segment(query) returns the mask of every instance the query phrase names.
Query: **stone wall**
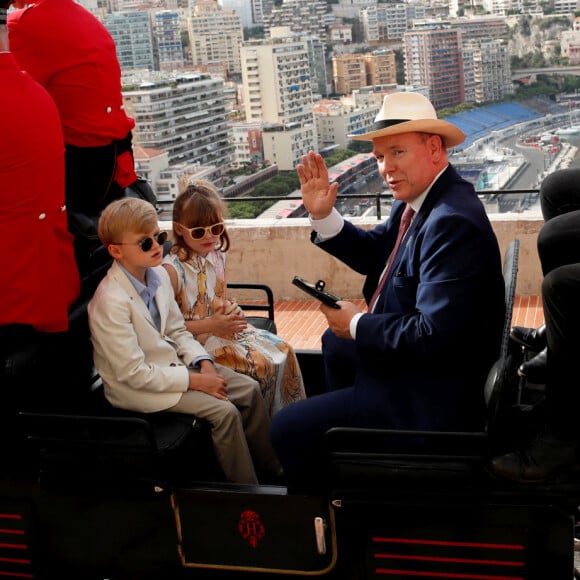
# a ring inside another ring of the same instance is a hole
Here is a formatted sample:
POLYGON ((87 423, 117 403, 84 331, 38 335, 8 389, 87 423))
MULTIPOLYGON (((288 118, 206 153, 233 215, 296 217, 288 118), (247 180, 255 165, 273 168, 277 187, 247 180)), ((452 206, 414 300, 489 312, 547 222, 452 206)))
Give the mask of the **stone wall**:
MULTIPOLYGON (((228 281, 233 282, 245 282, 264 283, 271 287, 277 300, 292 299, 296 300, 307 299, 306 295, 291 284, 293 276, 298 275, 310 281, 321 279, 326 281, 328 289, 344 298, 360 298, 363 277, 354 272, 310 242, 310 226, 307 219, 298 218, 283 220, 235 220, 228 224, 232 244, 227 259, 228 281)), ((513 238, 520 238, 520 255, 517 293, 521 295, 540 295, 542 275, 536 249, 537 234, 543 223, 540 217, 526 218, 511 214, 494 214, 490 216, 502 253, 513 238)), ((353 222, 364 227, 373 228, 377 222, 367 218, 352 218, 353 222)))

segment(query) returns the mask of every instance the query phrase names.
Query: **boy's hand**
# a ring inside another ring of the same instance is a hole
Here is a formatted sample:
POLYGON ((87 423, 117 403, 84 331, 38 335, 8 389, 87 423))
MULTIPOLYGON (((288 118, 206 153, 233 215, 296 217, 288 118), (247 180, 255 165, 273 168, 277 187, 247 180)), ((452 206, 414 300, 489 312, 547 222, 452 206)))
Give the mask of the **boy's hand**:
POLYGON ((189 389, 201 391, 213 396, 221 400, 228 400, 227 393, 227 384, 226 380, 223 376, 219 375, 216 368, 212 362, 208 360, 204 360, 200 362, 200 373, 190 373, 189 378, 189 389))

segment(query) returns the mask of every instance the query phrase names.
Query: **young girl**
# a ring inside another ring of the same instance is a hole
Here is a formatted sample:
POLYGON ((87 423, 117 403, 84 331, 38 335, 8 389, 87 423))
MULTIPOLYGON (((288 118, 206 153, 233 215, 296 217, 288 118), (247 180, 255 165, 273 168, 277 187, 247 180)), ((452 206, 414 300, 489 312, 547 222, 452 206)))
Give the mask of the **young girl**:
POLYGON ((291 403, 305 398, 304 385, 295 352, 290 345, 273 333, 256 328, 247 323, 241 309, 226 298, 226 286, 225 261, 230 242, 224 221, 226 207, 214 185, 206 181, 194 181, 188 185, 175 201, 173 211, 173 230, 175 242, 163 263, 170 276, 176 299, 184 316, 188 329, 213 357, 215 361, 238 372, 246 374, 258 381, 271 416, 281 408, 291 403))

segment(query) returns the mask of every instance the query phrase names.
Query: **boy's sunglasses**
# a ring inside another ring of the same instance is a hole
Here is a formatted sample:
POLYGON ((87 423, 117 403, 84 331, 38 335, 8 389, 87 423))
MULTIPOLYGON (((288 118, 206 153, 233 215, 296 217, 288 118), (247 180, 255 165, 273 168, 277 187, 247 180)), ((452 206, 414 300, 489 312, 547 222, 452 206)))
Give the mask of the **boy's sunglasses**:
POLYGON ((190 236, 195 240, 199 240, 203 239, 208 231, 214 236, 220 236, 225 230, 225 222, 220 222, 210 226, 189 228, 181 224, 178 224, 189 232, 190 236))
POLYGON ((152 248, 155 241, 160 245, 163 245, 166 241, 168 237, 168 232, 164 231, 153 235, 153 237, 147 237, 137 242, 114 243, 113 245, 140 245, 142 252, 149 252, 152 248))

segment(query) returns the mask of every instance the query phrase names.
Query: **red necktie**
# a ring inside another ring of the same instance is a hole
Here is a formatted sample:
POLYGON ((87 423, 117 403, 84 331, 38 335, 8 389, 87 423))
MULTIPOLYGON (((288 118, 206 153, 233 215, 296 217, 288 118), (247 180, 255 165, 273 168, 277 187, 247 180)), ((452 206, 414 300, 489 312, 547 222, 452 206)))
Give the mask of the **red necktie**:
POLYGON ((404 237, 410 225, 415 212, 411 206, 408 203, 402 215, 397 238, 393 249, 391 253, 386 267, 381 277, 378 285, 373 295, 369 305, 368 312, 372 312, 386 280, 394 259, 404 237))

